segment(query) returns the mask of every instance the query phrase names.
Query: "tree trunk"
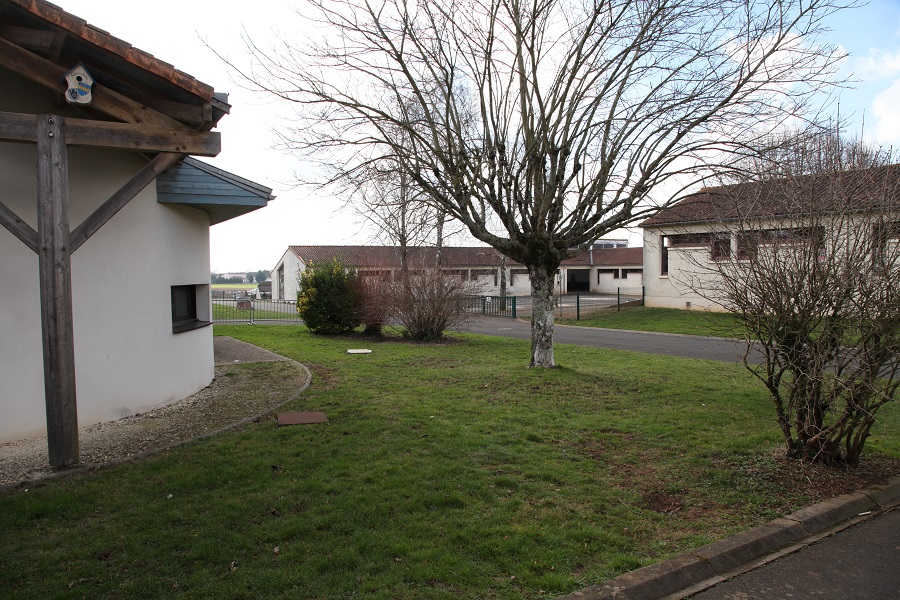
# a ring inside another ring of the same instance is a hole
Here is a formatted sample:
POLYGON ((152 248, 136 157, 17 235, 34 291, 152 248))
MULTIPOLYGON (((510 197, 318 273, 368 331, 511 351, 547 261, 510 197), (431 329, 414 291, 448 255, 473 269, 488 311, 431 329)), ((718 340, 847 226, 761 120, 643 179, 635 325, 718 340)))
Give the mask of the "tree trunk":
POLYGON ((532 308, 531 329, 531 356, 530 367, 555 367, 553 343, 554 313, 553 300, 553 290, 555 270, 548 270, 540 266, 536 267, 528 266, 531 285, 532 308))

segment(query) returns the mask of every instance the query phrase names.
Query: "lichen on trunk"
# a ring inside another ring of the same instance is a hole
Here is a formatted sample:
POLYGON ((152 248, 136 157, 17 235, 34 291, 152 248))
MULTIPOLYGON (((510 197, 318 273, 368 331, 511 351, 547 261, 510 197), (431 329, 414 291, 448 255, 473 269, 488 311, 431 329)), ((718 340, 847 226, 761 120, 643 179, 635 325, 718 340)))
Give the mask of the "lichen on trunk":
POLYGON ((556 269, 550 270, 540 266, 529 266, 529 275, 531 283, 532 310, 531 325, 531 360, 529 366, 546 368, 555 367, 553 340, 554 319, 553 302, 554 274, 556 269))

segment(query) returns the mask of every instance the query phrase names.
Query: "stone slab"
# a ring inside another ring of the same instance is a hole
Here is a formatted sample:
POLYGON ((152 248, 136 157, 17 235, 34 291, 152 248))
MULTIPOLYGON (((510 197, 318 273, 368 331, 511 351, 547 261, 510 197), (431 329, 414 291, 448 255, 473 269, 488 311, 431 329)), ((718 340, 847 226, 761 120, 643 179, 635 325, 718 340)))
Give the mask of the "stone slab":
POLYGON ((326 414, 323 412, 288 412, 284 413, 279 413, 277 417, 279 426, 320 423, 328 421, 326 414))

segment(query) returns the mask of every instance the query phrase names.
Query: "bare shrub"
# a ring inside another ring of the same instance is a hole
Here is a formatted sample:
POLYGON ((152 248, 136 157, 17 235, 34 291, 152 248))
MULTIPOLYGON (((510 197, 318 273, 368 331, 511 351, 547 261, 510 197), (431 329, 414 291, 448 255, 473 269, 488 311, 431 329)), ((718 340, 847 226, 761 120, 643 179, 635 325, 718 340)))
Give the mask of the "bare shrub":
POLYGON ((364 333, 368 335, 381 335, 383 326, 389 321, 393 310, 392 285, 389 271, 376 271, 374 272, 358 272, 353 284, 357 305, 357 314, 359 321, 364 327, 364 333))
POLYGON ((832 135, 824 138, 800 138, 781 148, 792 160, 759 165, 756 180, 704 191, 705 197, 733 215, 732 223, 707 234, 728 242, 728 249, 713 260, 695 261, 696 273, 688 287, 737 315, 749 341, 745 364, 769 391, 785 443, 787 456, 827 464, 857 465, 879 409, 896 398, 900 375, 900 165, 890 165, 890 156, 877 150, 859 153, 858 142, 842 143, 832 135), (762 355, 761 363, 755 359, 757 349, 762 355))
POLYGON ((470 281, 462 278, 457 274, 444 273, 439 268, 427 268, 408 272, 405 277, 391 286, 393 313, 397 320, 406 330, 405 335, 420 341, 433 341, 441 339, 444 332, 449 328, 458 326, 468 321, 469 315, 465 310, 467 299, 478 293, 477 287, 470 281))

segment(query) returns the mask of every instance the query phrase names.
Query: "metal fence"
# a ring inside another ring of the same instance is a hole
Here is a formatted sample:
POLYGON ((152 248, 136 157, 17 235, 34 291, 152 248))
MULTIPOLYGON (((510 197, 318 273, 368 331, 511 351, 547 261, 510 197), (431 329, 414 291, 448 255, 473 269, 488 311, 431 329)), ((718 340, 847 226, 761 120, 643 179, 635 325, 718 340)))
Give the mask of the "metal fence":
MULTIPOLYGON (((569 294, 559 294, 554 297, 554 313, 558 318, 584 319, 594 313, 615 308, 620 311, 622 307, 644 305, 644 287, 629 288, 618 288, 615 293, 604 294, 581 292, 569 294)), ((532 301, 530 296, 478 296, 467 299, 466 310, 477 314, 515 318, 523 318, 530 317, 532 312, 532 301)))
MULTIPOLYGON (((212 300, 212 320, 219 323, 302 322, 296 310, 296 302, 245 297, 231 298, 214 298, 212 300)), ((644 287, 619 288, 615 294, 579 293, 558 295, 554 297, 554 313, 558 318, 584 319, 594 313, 615 308, 619 311, 622 307, 643 305, 644 287)), ((530 318, 532 311, 532 301, 530 296, 471 296, 464 300, 464 310, 476 314, 513 318, 530 318)))
POLYGON ((212 298, 212 321, 219 323, 237 322, 242 323, 270 322, 274 321, 283 322, 302 322, 297 312, 295 302, 266 299, 255 299, 247 297, 241 298, 212 298))

